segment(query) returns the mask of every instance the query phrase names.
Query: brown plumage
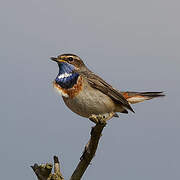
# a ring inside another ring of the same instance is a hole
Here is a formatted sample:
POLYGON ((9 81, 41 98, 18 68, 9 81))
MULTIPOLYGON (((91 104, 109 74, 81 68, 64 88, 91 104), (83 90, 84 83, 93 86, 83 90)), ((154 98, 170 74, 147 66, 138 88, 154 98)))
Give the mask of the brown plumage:
MULTIPOLYGON (((67 68, 67 73, 63 71, 64 74, 61 74, 56 78, 58 82, 59 80, 58 78, 70 77, 74 73, 79 75, 78 80, 71 88, 61 88, 57 81, 55 84, 55 88, 62 94, 65 104, 74 112, 84 117, 88 118, 93 115, 103 115, 110 116, 109 119, 113 116, 117 117, 118 116, 116 112, 127 113, 129 112, 126 110, 134 111, 130 105, 136 103, 140 102, 154 98, 165 96, 160 92, 121 92, 115 89, 101 78, 95 74, 86 67, 84 63, 78 56, 71 54, 62 54, 56 58, 52 57, 51 59, 57 62, 60 68, 63 62, 66 70, 67 68), (81 81, 81 87, 79 84, 81 81)), ((65 81, 62 79, 61 83, 65 81)))

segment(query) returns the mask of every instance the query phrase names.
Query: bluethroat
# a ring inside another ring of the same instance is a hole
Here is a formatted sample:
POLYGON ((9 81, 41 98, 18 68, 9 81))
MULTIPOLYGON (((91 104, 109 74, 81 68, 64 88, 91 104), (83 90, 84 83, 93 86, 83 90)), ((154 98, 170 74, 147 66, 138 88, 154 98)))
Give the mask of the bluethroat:
POLYGON ((154 98, 164 96, 163 92, 129 92, 131 91, 123 92, 119 91, 114 88, 106 82, 101 78, 88 69, 84 63, 81 58, 76 55, 72 54, 63 54, 56 57, 51 57, 51 60, 56 61, 59 67, 59 72, 57 76, 53 82, 53 86, 62 97, 65 103, 72 111, 81 116, 88 118, 96 123, 99 119, 104 118, 102 119, 108 120, 114 117, 118 117, 117 112, 124 113, 128 113, 128 110, 135 112, 130 105, 131 104, 137 103, 154 98))

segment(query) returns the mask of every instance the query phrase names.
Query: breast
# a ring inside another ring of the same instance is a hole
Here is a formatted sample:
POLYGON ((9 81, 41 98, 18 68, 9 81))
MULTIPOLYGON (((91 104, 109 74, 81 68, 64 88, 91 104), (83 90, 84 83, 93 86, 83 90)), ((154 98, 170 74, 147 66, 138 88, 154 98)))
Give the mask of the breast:
POLYGON ((85 79, 82 79, 82 84, 81 91, 77 91, 79 92, 72 98, 66 97, 68 96, 63 96, 63 99, 66 105, 74 112, 80 115, 80 116, 87 117, 87 118, 93 114, 103 114, 111 112, 114 112, 115 108, 115 105, 112 99, 111 98, 100 91, 95 89, 91 87, 85 79))
POLYGON ((66 98, 72 99, 80 93, 81 90, 82 92, 82 77, 80 76, 79 75, 76 81, 76 85, 75 83, 71 88, 66 89, 68 88, 63 88, 60 84, 55 81, 53 82, 53 86, 58 93, 62 96, 66 98))

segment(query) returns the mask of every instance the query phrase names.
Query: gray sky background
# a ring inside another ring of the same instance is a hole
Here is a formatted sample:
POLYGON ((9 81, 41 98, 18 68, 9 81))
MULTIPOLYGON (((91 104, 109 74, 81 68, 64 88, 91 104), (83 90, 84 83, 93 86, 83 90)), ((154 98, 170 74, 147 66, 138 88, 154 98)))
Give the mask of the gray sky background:
POLYGON ((78 162, 85 144, 88 140, 90 129, 93 124, 88 120, 73 113, 65 106, 62 100, 54 91, 51 84, 58 71, 57 65, 49 60, 49 57, 64 53, 75 53, 83 59, 90 69, 99 74, 108 82, 118 89, 122 90, 149 91, 159 91, 163 90, 168 94, 166 98, 154 100, 134 105, 135 114, 121 115, 120 119, 112 119, 104 130, 97 154, 91 164, 83 178, 84 180, 101 179, 146 180, 159 179, 168 180, 180 180, 180 120, 179 116, 180 84, 180 1, 173 0, 169 1, 165 0, 129 0, 113 1, 93 0, 89 1, 79 0, 74 1, 60 0, 19 0, 13 1, 1 0, 0 11, 0 25, 1 29, 0 38, 0 78, 1 88, 0 99, 1 105, 0 112, 1 116, 0 125, 0 165, 1 179, 24 179, 28 180, 37 179, 30 168, 34 163, 51 162, 53 155, 59 155, 66 180, 71 175, 78 162))

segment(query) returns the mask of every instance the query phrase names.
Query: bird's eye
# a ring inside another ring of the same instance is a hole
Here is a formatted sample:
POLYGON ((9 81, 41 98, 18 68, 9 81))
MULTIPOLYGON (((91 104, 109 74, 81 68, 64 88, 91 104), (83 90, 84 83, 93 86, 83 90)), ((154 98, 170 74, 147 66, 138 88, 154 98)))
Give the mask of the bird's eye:
POLYGON ((72 57, 68 57, 68 59, 71 63, 73 60, 73 58, 72 57))

